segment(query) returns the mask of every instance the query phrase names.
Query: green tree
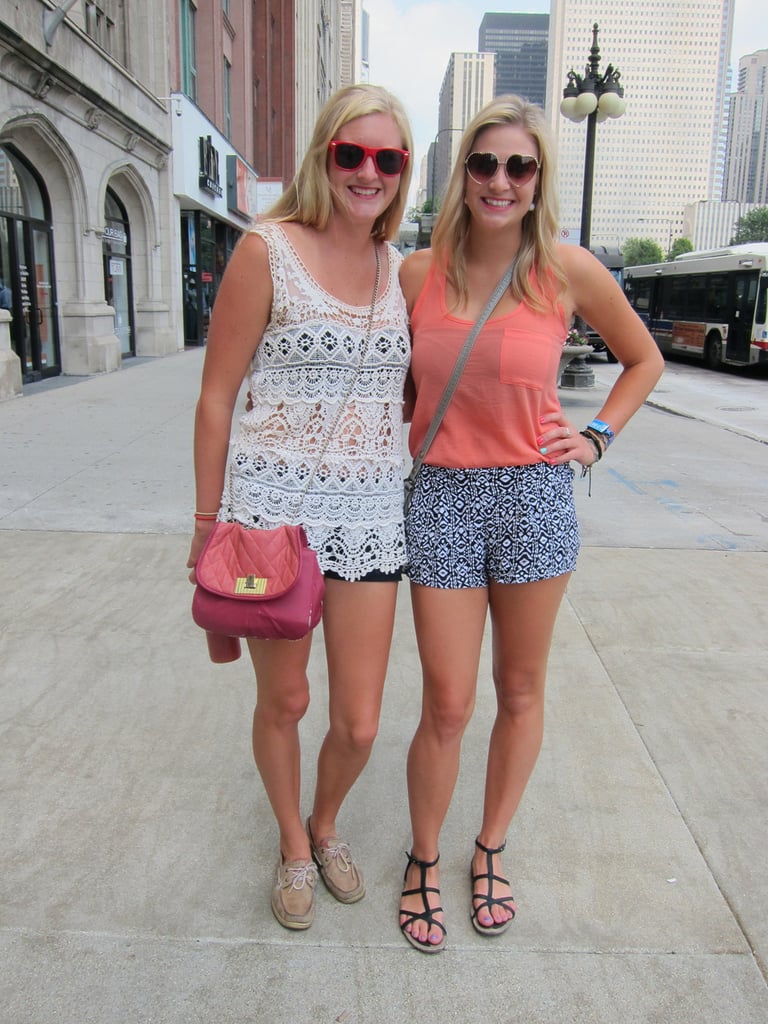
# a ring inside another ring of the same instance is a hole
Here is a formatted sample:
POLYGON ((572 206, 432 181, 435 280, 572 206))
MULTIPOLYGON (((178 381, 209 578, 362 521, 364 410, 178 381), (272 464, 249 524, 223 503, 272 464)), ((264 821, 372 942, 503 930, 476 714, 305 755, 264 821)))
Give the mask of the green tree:
POLYGON ((768 205, 751 211, 739 219, 736 228, 736 237, 731 239, 731 244, 740 244, 752 242, 768 242, 768 205))
POLYGON ((673 260, 680 254, 694 251, 693 250, 693 245, 690 239, 683 237, 681 237, 674 240, 667 258, 669 262, 673 260))
POLYGON ((636 266, 662 262, 663 256, 661 248, 652 238, 630 238, 625 241, 622 252, 626 266, 636 266))

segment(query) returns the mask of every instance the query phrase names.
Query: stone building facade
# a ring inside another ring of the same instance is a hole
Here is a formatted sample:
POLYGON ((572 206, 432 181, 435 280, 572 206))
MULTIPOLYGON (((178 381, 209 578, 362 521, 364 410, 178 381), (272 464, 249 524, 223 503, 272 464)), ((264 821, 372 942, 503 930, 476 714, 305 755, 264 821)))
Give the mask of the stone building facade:
POLYGON ((238 238, 289 183, 306 148, 318 111, 331 92, 360 70, 361 0, 185 0, 0 0, 0 400, 22 393, 23 385, 61 373, 81 376, 115 370, 133 356, 163 356, 206 341, 209 317, 221 278, 238 238), (342 70, 342 52, 350 57, 342 70))
POLYGON ((117 369, 126 355, 165 355, 180 347, 178 261, 167 258, 175 250, 177 232, 170 185, 171 133, 168 80, 166 0, 140 5, 125 5, 117 19, 109 17, 110 2, 53 5, 42 0, 0 0, 0 278, 9 306, 0 316, 0 396, 20 392, 22 383, 58 373, 89 374, 117 369))

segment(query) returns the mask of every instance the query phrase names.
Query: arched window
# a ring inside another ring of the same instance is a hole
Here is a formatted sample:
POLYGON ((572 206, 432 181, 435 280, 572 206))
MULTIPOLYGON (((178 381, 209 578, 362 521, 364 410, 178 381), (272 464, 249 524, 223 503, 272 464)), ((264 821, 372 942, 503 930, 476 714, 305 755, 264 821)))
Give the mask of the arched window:
POLYGON ((114 191, 108 187, 105 196, 103 247, 104 280, 106 302, 115 309, 115 334, 121 341, 121 354, 123 358, 135 355, 135 325, 133 301, 129 221, 125 208, 114 191))
POLYGON ((14 146, 0 146, 0 305, 11 312, 11 345, 20 359, 23 381, 29 382, 61 372, 53 258, 53 244, 49 201, 43 182, 32 167, 14 146))

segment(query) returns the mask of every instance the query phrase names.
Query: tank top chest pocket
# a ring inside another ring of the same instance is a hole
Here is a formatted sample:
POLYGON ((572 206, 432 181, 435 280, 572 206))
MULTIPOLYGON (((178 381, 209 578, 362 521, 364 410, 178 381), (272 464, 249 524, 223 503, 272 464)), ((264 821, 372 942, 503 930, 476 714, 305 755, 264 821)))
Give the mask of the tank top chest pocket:
POLYGON ((553 381, 559 359, 557 346, 549 334, 516 328, 505 328, 501 340, 499 364, 499 378, 501 383, 519 386, 540 391, 553 381))

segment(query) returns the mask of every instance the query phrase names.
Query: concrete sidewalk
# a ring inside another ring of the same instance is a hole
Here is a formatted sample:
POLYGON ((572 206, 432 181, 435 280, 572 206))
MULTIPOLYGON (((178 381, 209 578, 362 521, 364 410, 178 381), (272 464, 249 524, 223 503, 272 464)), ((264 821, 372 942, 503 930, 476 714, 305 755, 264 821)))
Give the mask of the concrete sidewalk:
MULTIPOLYGON (((427 1019, 455 1024, 649 1024, 763 1024, 768 1018, 768 964, 766 663, 768 528, 759 499, 710 505, 699 499, 694 477, 668 464, 691 421, 647 407, 634 419, 590 500, 578 491, 586 544, 559 617, 550 665, 547 727, 542 755, 509 838, 506 862, 514 881, 519 917, 504 938, 486 941, 470 927, 468 865, 479 817, 487 735, 494 710, 486 650, 476 711, 466 738, 461 775, 442 841, 443 895, 450 947, 438 957, 419 956, 398 933, 396 908, 409 836, 403 761, 419 712, 419 674, 406 585, 402 588, 379 739, 368 767, 344 808, 341 823, 367 873, 369 894, 361 903, 344 908, 320 888, 317 922, 306 933, 289 934, 274 921, 269 907, 277 834, 249 752, 253 686, 247 662, 213 667, 190 616, 185 564, 192 497, 190 433, 203 353, 190 352, 0 405, 3 446, 0 480, 0 662, 3 666, 0 892, 0 1020, 5 1024, 242 1024, 385 1024, 427 1019), (665 497, 674 468, 678 509, 665 497)), ((768 444, 712 422, 699 425, 708 459, 727 467, 747 445, 757 489, 768 482, 768 444)), ((327 715, 322 631, 312 657, 313 702, 304 724, 305 807, 327 715)), ((576 421, 594 413, 614 368, 599 366, 596 394, 562 394, 576 421)))

